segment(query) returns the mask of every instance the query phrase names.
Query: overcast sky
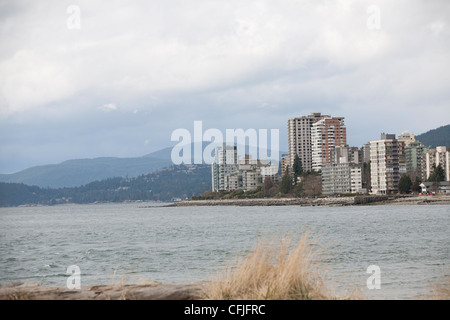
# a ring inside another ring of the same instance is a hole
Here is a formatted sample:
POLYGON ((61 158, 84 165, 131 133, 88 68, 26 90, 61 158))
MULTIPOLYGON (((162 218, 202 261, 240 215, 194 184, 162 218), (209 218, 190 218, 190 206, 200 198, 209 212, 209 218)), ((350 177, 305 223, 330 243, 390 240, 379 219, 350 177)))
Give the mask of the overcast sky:
POLYGON ((193 121, 202 120, 204 128, 280 129, 280 147, 287 151, 287 119, 316 112, 345 117, 348 141, 351 146, 360 146, 369 140, 378 139, 381 132, 400 134, 404 130, 419 134, 450 123, 450 1, 389 0, 385 1, 328 1, 312 0, 248 1, 244 0, 126 1, 4 1, 0 0, 0 173, 10 173, 35 165, 57 163, 65 160, 106 156, 125 157, 141 156, 176 143, 170 141, 171 133, 179 127, 193 131, 193 121))

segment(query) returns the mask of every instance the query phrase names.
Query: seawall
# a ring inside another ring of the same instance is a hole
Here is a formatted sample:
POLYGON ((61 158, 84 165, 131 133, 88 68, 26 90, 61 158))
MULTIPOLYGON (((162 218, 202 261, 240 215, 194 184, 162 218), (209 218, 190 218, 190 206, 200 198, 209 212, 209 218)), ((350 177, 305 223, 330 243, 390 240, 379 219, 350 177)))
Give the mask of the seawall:
POLYGON ((284 206, 288 205, 309 206, 335 206, 354 205, 354 197, 343 197, 341 198, 312 198, 308 199, 304 198, 271 198, 249 199, 231 199, 209 200, 187 200, 169 205, 178 207, 183 206, 284 206))
POLYGON ((205 206, 290 206, 294 205, 299 206, 333 206, 368 205, 416 205, 439 204, 450 204, 450 195, 436 195, 434 196, 364 196, 342 197, 310 198, 269 198, 247 199, 222 199, 200 200, 187 200, 167 205, 170 207, 205 206))

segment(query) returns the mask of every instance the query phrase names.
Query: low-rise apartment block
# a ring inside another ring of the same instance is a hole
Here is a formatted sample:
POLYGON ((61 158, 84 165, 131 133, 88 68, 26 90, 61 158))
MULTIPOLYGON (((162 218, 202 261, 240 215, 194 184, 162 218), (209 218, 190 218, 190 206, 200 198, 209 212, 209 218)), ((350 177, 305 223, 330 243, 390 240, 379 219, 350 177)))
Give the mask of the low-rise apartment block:
POLYGON ((322 168, 322 193, 326 195, 337 194, 360 193, 367 191, 362 188, 362 167, 360 161, 360 154, 358 148, 345 146, 336 148, 333 152, 333 163, 325 164, 322 168))

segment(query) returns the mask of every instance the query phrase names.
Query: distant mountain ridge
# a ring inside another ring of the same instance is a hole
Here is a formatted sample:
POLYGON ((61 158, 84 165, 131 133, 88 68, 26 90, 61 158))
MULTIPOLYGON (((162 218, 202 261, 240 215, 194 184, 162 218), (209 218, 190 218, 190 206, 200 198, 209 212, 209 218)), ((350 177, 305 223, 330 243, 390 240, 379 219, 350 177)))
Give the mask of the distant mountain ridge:
POLYGON ((42 188, 35 186, 29 186, 22 183, 6 183, 0 182, 0 207, 4 207, 24 205, 48 205, 72 203, 118 202, 131 201, 171 201, 184 199, 203 194, 203 192, 211 190, 211 170, 209 165, 178 165, 158 170, 148 174, 130 178, 115 177, 92 182, 82 186, 66 188, 42 188))
POLYGON ((445 146, 449 147, 450 145, 450 124, 431 130, 430 130, 422 134, 415 136, 415 139, 423 144, 428 147, 434 148, 438 146, 445 146))
POLYGON ((73 187, 83 185, 97 180, 101 180, 113 177, 133 177, 149 173, 162 168, 170 166, 172 163, 170 159, 165 159, 154 157, 150 154, 146 156, 134 158, 125 158, 105 157, 90 159, 84 159, 68 160, 58 164, 45 165, 32 167, 12 174, 0 174, 0 182, 23 183, 27 185, 33 185, 45 188, 73 187))
MULTIPOLYGON (((8 174, 0 174, 0 182, 13 183, 22 183, 31 186, 37 186, 43 188, 51 188, 74 187, 81 186, 89 183, 95 181, 118 177, 129 178, 151 173, 161 169, 166 168, 174 164, 171 159, 172 147, 167 147, 140 157, 130 158, 104 157, 89 159, 82 159, 68 160, 58 164, 53 164, 31 167, 16 173, 8 174)), ((191 163, 194 163, 194 149, 191 143, 191 163)), ((211 143, 203 142, 203 149, 211 143)))

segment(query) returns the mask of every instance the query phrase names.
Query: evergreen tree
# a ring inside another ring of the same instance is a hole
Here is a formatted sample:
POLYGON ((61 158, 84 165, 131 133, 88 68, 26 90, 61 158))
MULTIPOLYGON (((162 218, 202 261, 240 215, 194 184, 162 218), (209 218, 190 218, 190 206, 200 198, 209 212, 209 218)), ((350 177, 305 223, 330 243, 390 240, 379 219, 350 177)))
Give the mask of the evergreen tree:
POLYGON ((445 181, 445 174, 444 170, 441 165, 440 163, 439 165, 435 167, 433 171, 430 175, 428 180, 429 182, 433 182, 432 186, 432 190, 435 192, 437 192, 441 181, 445 181))
POLYGON ((289 168, 287 165, 285 172, 285 173, 282 178, 280 185, 279 190, 282 194, 286 194, 290 192, 292 187, 292 179, 289 173, 289 168))
POLYGON ((409 193, 412 185, 412 182, 409 176, 407 175, 403 175, 400 179, 398 187, 400 193, 405 194, 409 193))
POLYGON ((440 163, 439 165, 435 167, 433 171, 430 175, 428 180, 429 182, 433 182, 439 184, 440 181, 445 181, 445 174, 444 170, 441 165, 440 163))
POLYGON ((302 173, 302 167, 301 162, 298 156, 299 155, 295 155, 293 166, 294 182, 294 184, 297 184, 297 179, 302 173))

